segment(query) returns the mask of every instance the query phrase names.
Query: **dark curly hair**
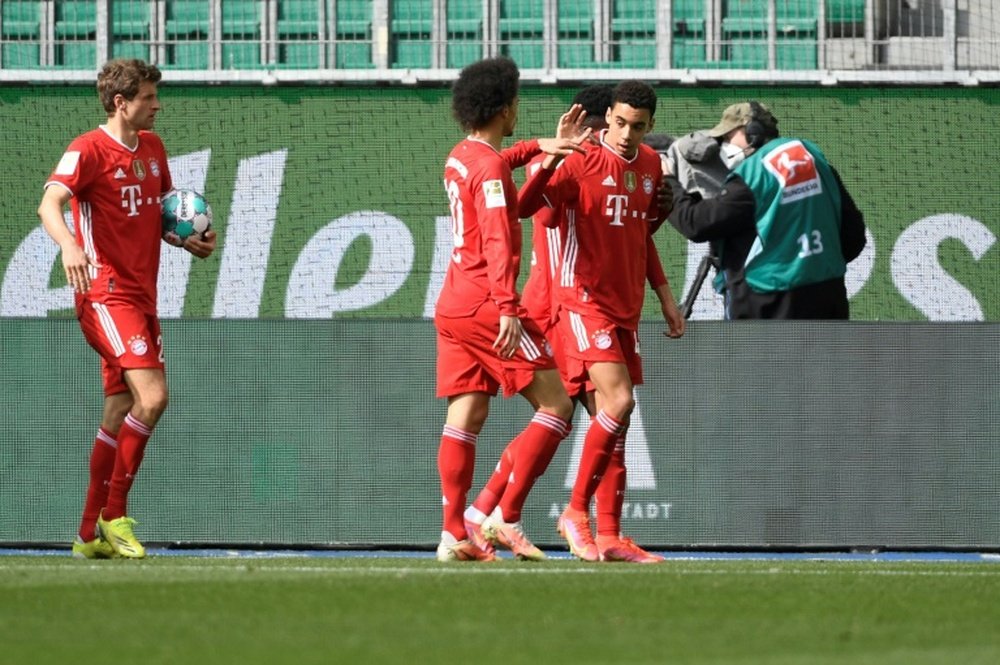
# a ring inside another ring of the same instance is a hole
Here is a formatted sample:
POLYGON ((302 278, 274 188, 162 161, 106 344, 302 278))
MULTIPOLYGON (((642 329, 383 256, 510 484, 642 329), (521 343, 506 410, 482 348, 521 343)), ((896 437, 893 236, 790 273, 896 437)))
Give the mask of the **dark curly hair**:
POLYGON ((657 103, 657 98, 655 92, 652 87, 645 83, 637 80, 627 80, 620 83, 614 88, 612 105, 619 103, 624 103, 636 109, 649 109, 651 119, 655 114, 657 103))
POLYGON ((453 116, 465 130, 477 130, 487 125, 504 107, 512 104, 519 93, 519 69, 512 59, 504 57, 496 57, 479 61, 463 68, 452 87, 452 108, 453 116))
POLYGON ((591 85, 580 90, 573 99, 573 104, 581 104, 588 115, 584 123, 592 127, 605 126, 605 115, 608 108, 612 106, 613 94, 613 87, 609 85, 591 85))

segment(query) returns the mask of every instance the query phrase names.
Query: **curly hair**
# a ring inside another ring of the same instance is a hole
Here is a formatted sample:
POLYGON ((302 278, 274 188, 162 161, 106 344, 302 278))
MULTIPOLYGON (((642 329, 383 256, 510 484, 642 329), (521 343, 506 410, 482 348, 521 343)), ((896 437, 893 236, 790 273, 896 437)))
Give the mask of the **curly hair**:
POLYGON ((452 114, 464 130, 477 130, 487 125, 506 106, 512 105, 519 93, 519 69, 512 59, 504 57, 496 57, 479 61, 463 68, 452 87, 452 114))
POLYGON ((613 94, 613 86, 598 84, 585 87, 576 94, 572 103, 582 105, 587 114, 585 124, 592 127, 605 126, 605 115, 608 108, 612 106, 613 94))
POLYGON ((657 98, 655 92, 652 87, 645 83, 637 80, 627 80, 621 82, 614 88, 612 105, 619 103, 624 103, 636 109, 645 109, 649 110, 651 119, 655 114, 657 103, 657 98))
POLYGON ((141 82, 147 82, 158 83, 161 79, 162 75, 159 69, 155 66, 138 59, 116 59, 106 62, 97 78, 97 88, 101 102, 106 112, 110 115, 115 112, 114 97, 119 94, 128 100, 133 100, 138 93, 141 82))

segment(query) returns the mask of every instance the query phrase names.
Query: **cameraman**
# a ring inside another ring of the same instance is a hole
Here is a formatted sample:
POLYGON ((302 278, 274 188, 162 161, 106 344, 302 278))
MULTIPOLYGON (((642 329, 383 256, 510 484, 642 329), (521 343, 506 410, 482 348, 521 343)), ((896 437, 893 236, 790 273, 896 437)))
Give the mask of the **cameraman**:
POLYGON ((710 242, 717 248, 720 270, 715 286, 725 297, 725 319, 848 319, 849 309, 844 278, 847 263, 859 255, 865 244, 864 219, 836 172, 816 145, 807 140, 779 137, 776 118, 764 105, 751 101, 729 106, 718 125, 707 132, 709 137, 720 142, 720 156, 731 170, 717 196, 710 198, 698 191, 687 191, 675 174, 668 176, 675 202, 669 221, 683 236, 695 242, 710 242))

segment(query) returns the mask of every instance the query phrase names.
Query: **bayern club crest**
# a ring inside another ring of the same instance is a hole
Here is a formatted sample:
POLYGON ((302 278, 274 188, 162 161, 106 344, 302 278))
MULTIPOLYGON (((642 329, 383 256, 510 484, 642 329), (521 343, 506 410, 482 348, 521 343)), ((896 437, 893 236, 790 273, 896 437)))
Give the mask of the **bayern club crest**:
POLYGON ((594 333, 593 338, 595 347, 601 350, 605 350, 611 347, 612 343, 611 337, 608 331, 604 330, 599 330, 594 333))
POLYGON ((141 356, 146 354, 148 350, 148 345, 144 337, 140 336, 135 336, 129 339, 129 348, 134 355, 141 356))
POLYGON ((654 189, 654 185, 653 178, 647 174, 643 176, 643 190, 647 195, 651 195, 654 189))

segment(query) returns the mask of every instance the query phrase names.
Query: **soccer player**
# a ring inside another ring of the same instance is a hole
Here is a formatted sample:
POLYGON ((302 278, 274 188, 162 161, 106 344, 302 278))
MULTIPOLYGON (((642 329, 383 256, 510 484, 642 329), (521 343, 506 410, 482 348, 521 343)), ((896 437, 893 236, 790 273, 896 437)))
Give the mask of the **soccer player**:
MULTIPOLYGON (((651 563, 663 560, 618 533, 601 533, 595 542, 589 522, 590 504, 614 456, 621 460, 622 474, 610 483, 624 495, 624 441, 630 413, 634 407, 633 386, 643 383, 637 331, 643 303, 646 277, 662 270, 649 230, 660 215, 657 193, 661 179, 660 159, 655 151, 640 142, 653 127, 657 97, 651 87, 639 81, 624 81, 614 88, 612 105, 605 113, 609 128, 600 134, 599 145, 588 145, 585 155, 570 155, 560 167, 561 156, 549 156, 521 190, 520 215, 534 214, 543 205, 563 208, 568 228, 555 293, 558 302, 557 327, 565 342, 566 376, 595 390, 597 412, 585 438, 584 447, 569 505, 557 523, 574 556, 588 561, 615 560, 651 563)), ((665 278, 653 278, 670 337, 682 336, 685 325, 665 278)))
MULTIPOLYGON (((151 130, 160 107, 157 94, 160 70, 137 59, 120 59, 107 62, 98 75, 97 90, 107 115, 107 123, 72 140, 45 186, 38 212, 43 227, 60 248, 66 279, 74 291, 77 316, 86 341, 101 357, 104 398, 103 414, 90 457, 90 477, 79 531, 71 549, 73 556, 86 558, 143 558, 146 550, 133 534, 134 519, 128 516, 127 497, 142 460, 145 446, 168 403, 160 326, 156 313, 158 268, 161 248, 160 196, 172 187, 166 152, 160 138, 151 130), (75 233, 68 229, 62 213, 67 202, 71 204, 75 233)), ((183 247, 201 259, 211 254, 216 244, 215 232, 209 230, 203 237, 189 236, 183 247)))
MULTIPOLYGON (((566 232, 566 224, 559 210, 543 207, 535 214, 532 229, 532 258, 527 280, 523 289, 521 301, 527 316, 538 326, 554 350, 554 356, 561 373, 565 363, 562 357, 562 346, 555 323, 551 284, 559 266, 566 232)), ((519 439, 514 439, 504 450, 490 478, 465 513, 466 530, 471 540, 486 551, 493 552, 498 541, 494 526, 497 507, 511 478, 515 456, 526 453, 519 450, 519 439)), ((577 92, 572 104, 581 106, 585 114, 583 123, 595 132, 607 127, 605 115, 612 101, 612 85, 591 85, 577 92)), ((574 401, 582 400, 589 412, 593 413, 591 402, 582 386, 572 384, 563 378, 565 387, 574 401)), ((556 452, 558 441, 548 449, 535 451, 542 459, 537 463, 545 468, 556 452)), ((541 153, 527 165, 528 174, 535 173, 546 155, 541 153)))
MULTIPOLYGON (((516 288, 521 250, 521 235, 516 190, 511 173, 511 164, 524 163, 541 150, 558 156, 581 150, 579 144, 590 132, 577 137, 524 142, 501 155, 502 138, 513 135, 518 113, 519 71, 512 60, 501 57, 479 61, 464 68, 453 86, 452 109, 457 122, 470 134, 449 153, 444 170, 444 185, 449 199, 453 223, 454 249, 435 313, 437 336, 437 396, 447 399, 447 414, 438 452, 438 468, 442 488, 443 530, 436 557, 441 561, 491 560, 496 557, 469 540, 462 515, 473 476, 477 439, 489 412, 489 400, 501 387, 505 396, 520 393, 538 408, 534 416, 519 437, 525 450, 542 450, 558 444, 568 431, 572 405, 562 386, 551 352, 540 330, 525 317, 516 288)), ((537 476, 545 469, 536 467, 538 456, 527 456, 514 469, 516 480, 506 491, 500 506, 503 518, 495 527, 499 539, 521 559, 542 559, 545 555, 526 538, 520 523, 520 510, 537 476)))

